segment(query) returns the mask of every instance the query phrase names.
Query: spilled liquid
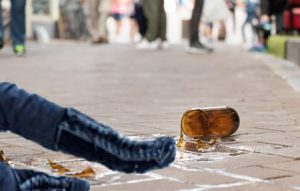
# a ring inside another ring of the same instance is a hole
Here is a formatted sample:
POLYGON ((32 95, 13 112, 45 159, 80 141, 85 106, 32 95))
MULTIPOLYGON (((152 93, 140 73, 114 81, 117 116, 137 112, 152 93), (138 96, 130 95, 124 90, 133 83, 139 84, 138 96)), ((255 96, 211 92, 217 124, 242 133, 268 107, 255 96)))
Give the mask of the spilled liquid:
POLYGON ((218 139, 215 137, 214 136, 210 137, 189 138, 184 138, 183 131, 181 128, 180 134, 179 141, 178 139, 177 147, 184 150, 195 151, 202 151, 207 150, 217 143, 218 139))
POLYGON ((184 133, 181 133, 180 137, 176 139, 178 140, 177 145, 178 149, 177 154, 177 162, 180 161, 218 161, 230 156, 237 156, 250 153, 253 150, 250 148, 240 147, 234 146, 235 139, 230 137, 225 139, 213 137, 208 137, 194 138, 184 137, 184 133))

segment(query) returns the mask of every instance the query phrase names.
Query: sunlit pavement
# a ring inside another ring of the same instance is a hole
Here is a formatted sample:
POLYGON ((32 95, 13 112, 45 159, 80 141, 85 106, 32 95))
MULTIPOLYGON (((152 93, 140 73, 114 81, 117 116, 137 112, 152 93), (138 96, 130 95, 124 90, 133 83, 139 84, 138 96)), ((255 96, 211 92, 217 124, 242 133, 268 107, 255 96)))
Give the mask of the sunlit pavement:
POLYGON ((144 137, 164 135, 179 137, 180 120, 183 112, 189 108, 227 105, 236 109, 240 115, 241 121, 240 129, 234 136, 222 141, 216 150, 204 153, 194 153, 178 152, 176 162, 169 168, 141 175, 127 175, 109 171, 105 167, 58 153, 50 152, 31 142, 9 133, 0 133, 0 147, 15 166, 22 168, 31 168, 51 172, 47 159, 58 162, 75 172, 79 172, 89 166, 93 167, 98 176, 90 179, 92 190, 142 190, 187 191, 210 190, 300 190, 300 127, 300 94, 270 68, 260 56, 251 54, 239 47, 217 45, 215 53, 207 55, 192 55, 184 53, 184 46, 176 45, 165 51, 136 51, 132 45, 118 45, 92 46, 86 43, 57 41, 47 45, 40 45, 29 43, 27 55, 23 58, 15 57, 7 47, 0 54, 0 79, 15 83, 31 92, 35 92, 66 107, 72 106, 109 125, 126 135, 144 137))

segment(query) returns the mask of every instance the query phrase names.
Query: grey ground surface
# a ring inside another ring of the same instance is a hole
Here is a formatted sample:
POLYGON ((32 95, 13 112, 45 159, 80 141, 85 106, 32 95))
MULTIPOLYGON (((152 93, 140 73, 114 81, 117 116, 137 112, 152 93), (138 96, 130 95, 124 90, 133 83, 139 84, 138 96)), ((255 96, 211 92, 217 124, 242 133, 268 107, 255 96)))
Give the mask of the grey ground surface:
POLYGON ((192 107, 204 107, 225 105, 233 107, 239 112, 241 120, 240 130, 230 138, 222 141, 216 150, 204 153, 191 153, 178 151, 175 163, 168 168, 141 175, 128 175, 109 171, 103 166, 65 155, 48 151, 33 143, 10 133, 0 133, 0 147, 11 160, 14 165, 20 168, 31 168, 51 172, 47 159, 54 160, 77 172, 89 166, 93 167, 97 173, 96 178, 90 179, 92 190, 104 190, 108 191, 123 190, 145 191, 150 190, 174 191, 181 190, 191 191, 210 190, 300 190, 300 95, 273 69, 264 63, 273 60, 261 58, 237 47, 218 45, 214 54, 206 55, 192 55, 184 53, 184 46, 174 46, 168 51, 136 51, 133 46, 125 45, 91 46, 84 43, 62 42, 58 41, 46 46, 29 43, 28 54, 25 58, 16 58, 8 47, 0 53, 0 78, 17 84, 21 87, 41 95, 66 107, 72 106, 109 125, 126 135, 143 137, 163 135, 179 137, 180 120, 184 111, 192 107))

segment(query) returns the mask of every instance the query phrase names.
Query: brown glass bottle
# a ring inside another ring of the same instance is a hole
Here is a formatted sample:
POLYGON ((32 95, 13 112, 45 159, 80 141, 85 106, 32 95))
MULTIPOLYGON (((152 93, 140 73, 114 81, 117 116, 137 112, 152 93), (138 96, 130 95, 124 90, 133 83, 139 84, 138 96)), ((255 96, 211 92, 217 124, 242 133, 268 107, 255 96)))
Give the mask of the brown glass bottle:
POLYGON ((227 107, 214 107, 216 108, 211 108, 191 109, 185 112, 182 118, 181 123, 181 128, 185 135, 191 138, 210 137, 215 137, 222 138, 227 137, 233 134, 239 128, 240 120, 238 114, 233 108, 227 107))
POLYGON ((233 134, 239 128, 240 120, 238 114, 235 110, 229 107, 214 107, 216 108, 211 108, 191 109, 185 112, 183 115, 181 122, 180 137, 178 141, 177 146, 184 149, 192 151, 197 151, 208 148, 210 144, 211 145, 215 144, 218 138, 222 138, 227 137, 233 134))
POLYGON ((191 109, 184 113, 181 122, 181 127, 185 135, 192 138, 207 137, 227 137, 233 134, 238 128, 240 123, 240 119, 237 112, 233 109, 229 107, 217 107, 213 108, 191 109))

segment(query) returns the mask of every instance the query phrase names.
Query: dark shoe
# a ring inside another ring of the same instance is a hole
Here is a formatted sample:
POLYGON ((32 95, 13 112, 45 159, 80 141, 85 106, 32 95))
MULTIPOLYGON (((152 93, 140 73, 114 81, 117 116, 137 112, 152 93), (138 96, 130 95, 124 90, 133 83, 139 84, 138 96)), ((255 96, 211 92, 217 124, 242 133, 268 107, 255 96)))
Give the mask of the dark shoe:
POLYGON ((212 53, 213 51, 213 49, 208 47, 203 44, 199 42, 193 42, 195 43, 190 43, 190 45, 187 50, 188 53, 197 54, 203 54, 212 53))
POLYGON ((67 109, 63 122, 58 125, 57 149, 89 160, 101 163, 111 169, 128 173, 144 173, 150 170, 164 168, 174 161, 176 153, 176 146, 173 138, 167 137, 162 137, 151 140, 139 141, 131 140, 118 134, 118 133, 111 128, 95 121, 89 117, 73 109, 67 109))
POLYGON ((4 41, 1 37, 0 39, 0 48, 1 50, 4 46, 4 41))
POLYGON ((89 191, 89 186, 88 182, 76 178, 64 177, 55 177, 47 175, 47 174, 30 170, 26 170, 14 169, 9 166, 5 164, 0 162, 0 190, 10 190, 21 191, 38 190, 43 191, 41 190, 70 191, 89 191))
POLYGON ((25 45, 14 45, 13 47, 14 53, 18 56, 24 56, 26 52, 26 50, 25 45))
POLYGON ((108 39, 106 38, 100 37, 99 39, 95 40, 92 41, 92 44, 96 45, 103 44, 107 44, 108 43, 108 39))

